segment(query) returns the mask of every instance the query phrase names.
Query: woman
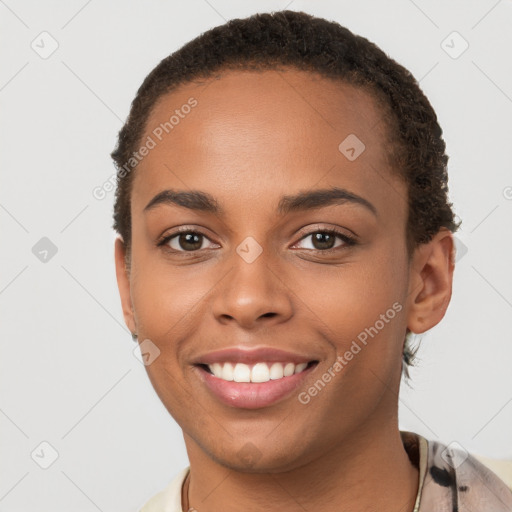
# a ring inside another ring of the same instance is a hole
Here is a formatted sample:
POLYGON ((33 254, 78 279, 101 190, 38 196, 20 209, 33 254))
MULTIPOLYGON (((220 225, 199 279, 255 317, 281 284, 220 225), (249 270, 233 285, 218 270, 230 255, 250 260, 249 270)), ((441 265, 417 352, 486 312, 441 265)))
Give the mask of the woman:
POLYGON ((113 225, 119 234, 115 248, 117 276, 125 320, 141 347, 149 377, 163 404, 182 428, 190 465, 142 510, 356 510, 405 511, 458 510, 512 510, 512 494, 503 481, 464 450, 398 430, 398 393, 401 378, 413 358, 408 337, 431 329, 442 320, 451 298, 454 263, 453 233, 458 227, 448 199, 445 145, 435 112, 410 73, 371 43, 335 23, 297 12, 284 11, 231 21, 201 35, 164 60, 148 75, 138 92, 113 155, 119 172, 113 225))

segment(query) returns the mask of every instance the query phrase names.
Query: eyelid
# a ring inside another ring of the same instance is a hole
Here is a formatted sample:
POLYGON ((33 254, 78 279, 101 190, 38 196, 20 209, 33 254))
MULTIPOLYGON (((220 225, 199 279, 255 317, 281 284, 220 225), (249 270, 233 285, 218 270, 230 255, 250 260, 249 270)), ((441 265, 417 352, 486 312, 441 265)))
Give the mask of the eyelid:
POLYGON ((356 239, 359 237, 353 231, 347 228, 342 228, 338 226, 317 224, 313 224, 305 227, 300 230, 299 235, 301 240, 305 236, 307 236, 319 232, 327 232, 331 231, 348 238, 352 238, 356 239))

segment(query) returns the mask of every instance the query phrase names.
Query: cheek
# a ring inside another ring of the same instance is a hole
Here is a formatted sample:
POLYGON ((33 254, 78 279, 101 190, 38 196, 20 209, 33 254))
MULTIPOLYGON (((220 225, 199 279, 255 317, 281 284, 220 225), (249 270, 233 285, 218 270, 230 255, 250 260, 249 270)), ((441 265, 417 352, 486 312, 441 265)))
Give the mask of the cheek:
POLYGON ((175 388, 177 384, 171 384, 167 372, 171 371, 173 380, 181 381, 187 376, 183 372, 189 371, 188 361, 211 330, 204 326, 211 321, 212 302, 221 285, 222 276, 228 272, 229 267, 221 269, 215 265, 215 261, 195 263, 191 260, 173 258, 172 262, 163 254, 140 243, 134 246, 132 265, 131 292, 135 319, 140 340, 149 339, 159 348, 159 358, 146 368, 151 379, 160 396, 164 396, 168 387, 175 388))
MULTIPOLYGON (((212 273, 196 271, 190 272, 190 267, 173 268, 154 261, 145 265, 142 261, 139 266, 140 271, 136 272, 132 284, 132 296, 136 319, 139 327, 147 337, 171 341, 175 338, 179 338, 190 325, 190 319, 194 316, 194 312, 208 297, 208 293, 215 284, 215 280, 207 277, 212 273)), ((187 336, 193 333, 188 329, 187 336)))
MULTIPOLYGON (((400 356, 406 322, 405 318, 404 293, 406 286, 405 260, 395 252, 387 252, 382 248, 378 251, 372 251, 372 255, 342 266, 335 270, 331 268, 320 275, 310 276, 303 274, 297 276, 297 282, 301 283, 299 289, 309 291, 303 298, 308 308, 320 321, 324 336, 332 343, 337 355, 346 356, 347 361, 357 360, 362 366, 383 371, 400 364, 400 356)), ((359 365, 349 364, 354 367, 359 365)))
POLYGON ((297 293, 313 313, 317 316, 334 332, 338 333, 342 332, 351 336, 358 333, 352 329, 363 328, 374 324, 381 314, 392 308, 394 303, 402 301, 405 282, 405 276, 401 275, 392 265, 381 265, 373 261, 368 264, 355 263, 343 266, 336 270, 331 270, 323 275, 313 274, 309 276, 302 274, 297 275, 296 282, 300 283, 297 293))

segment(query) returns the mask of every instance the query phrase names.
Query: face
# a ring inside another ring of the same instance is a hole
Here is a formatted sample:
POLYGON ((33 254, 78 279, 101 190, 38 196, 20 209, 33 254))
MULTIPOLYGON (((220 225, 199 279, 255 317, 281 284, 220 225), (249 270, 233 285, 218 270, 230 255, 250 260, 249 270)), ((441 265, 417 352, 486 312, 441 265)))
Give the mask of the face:
POLYGON ((148 121, 143 139, 151 148, 138 165, 134 178, 131 202, 132 229, 131 272, 124 272, 122 242, 116 245, 118 278, 127 326, 158 356, 145 368, 160 399, 184 431, 188 449, 198 449, 224 466, 257 472, 292 469, 363 433, 367 434, 396 417, 402 346, 411 311, 411 279, 406 250, 407 186, 391 172, 386 159, 386 133, 377 104, 365 91, 303 72, 301 71, 227 72, 204 83, 184 85, 158 102, 148 121), (230 380, 229 361, 234 368, 234 382, 230 380), (247 377, 268 382, 245 382, 247 377))

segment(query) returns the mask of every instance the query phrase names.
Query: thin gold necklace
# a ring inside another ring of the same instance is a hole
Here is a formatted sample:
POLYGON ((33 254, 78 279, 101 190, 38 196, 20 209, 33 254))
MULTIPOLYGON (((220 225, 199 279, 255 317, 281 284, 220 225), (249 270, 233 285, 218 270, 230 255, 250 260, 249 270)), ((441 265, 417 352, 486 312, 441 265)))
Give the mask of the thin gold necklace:
POLYGON ((189 494, 189 489, 190 471, 187 475, 183 488, 183 491, 182 500, 185 506, 183 508, 183 512, 188 512, 189 508, 189 499, 188 492, 189 494))

